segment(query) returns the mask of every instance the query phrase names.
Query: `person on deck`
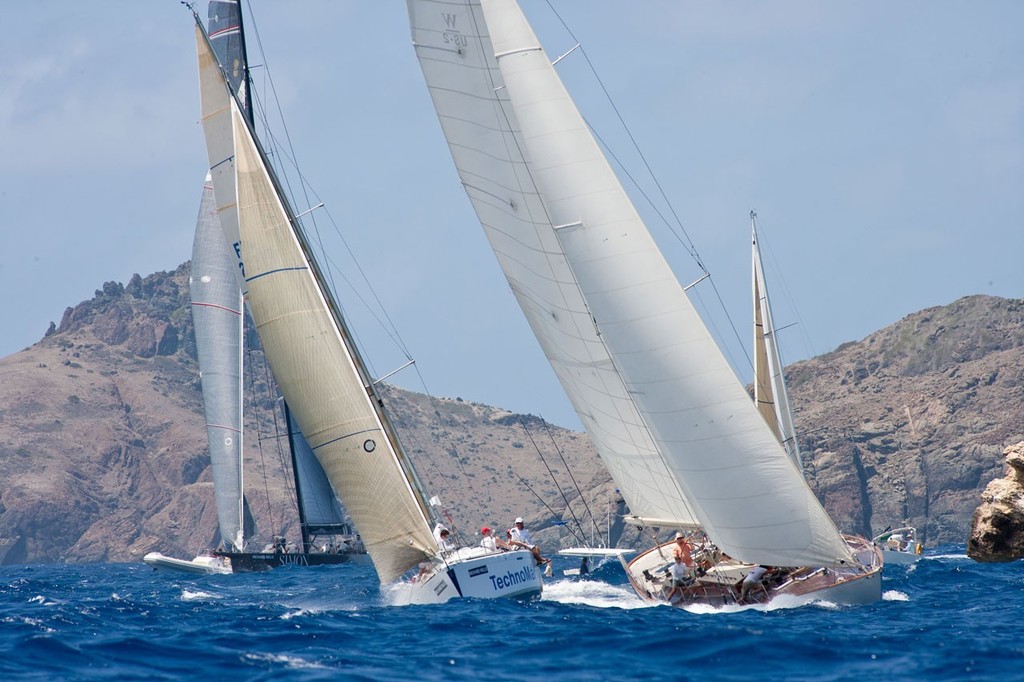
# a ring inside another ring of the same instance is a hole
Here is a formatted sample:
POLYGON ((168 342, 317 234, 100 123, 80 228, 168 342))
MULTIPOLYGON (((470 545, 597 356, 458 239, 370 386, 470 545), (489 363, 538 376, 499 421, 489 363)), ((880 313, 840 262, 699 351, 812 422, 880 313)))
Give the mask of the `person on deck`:
POLYGON ((739 602, 745 602, 752 590, 756 588, 764 589, 767 594, 766 582, 775 575, 776 571, 772 566, 759 565, 753 568, 742 581, 739 602))
POLYGON ((689 568, 693 568, 692 547, 686 537, 681 532, 677 532, 675 536, 675 546, 673 550, 673 558, 682 558, 682 563, 689 568))
POLYGON ((456 545, 450 538, 450 533, 448 529, 440 524, 436 524, 434 531, 434 536, 441 551, 446 552, 456 550, 456 545))
POLYGON ((677 553, 674 558, 674 563, 670 566, 669 573, 669 580, 670 590, 666 593, 665 598, 671 603, 673 603, 683 596, 685 589, 694 583, 694 579, 692 566, 685 565, 682 553, 677 553))
POLYGON ((495 536, 490 528, 486 526, 481 528, 482 539, 480 545, 487 550, 495 552, 500 550, 503 551, 509 549, 508 543, 504 540, 495 536))
POLYGON ((547 564, 551 560, 543 557, 538 546, 533 543, 532 538, 529 532, 525 527, 522 517, 518 517, 509 532, 511 537, 510 544, 515 547, 519 547, 529 549, 532 553, 538 565, 547 564))

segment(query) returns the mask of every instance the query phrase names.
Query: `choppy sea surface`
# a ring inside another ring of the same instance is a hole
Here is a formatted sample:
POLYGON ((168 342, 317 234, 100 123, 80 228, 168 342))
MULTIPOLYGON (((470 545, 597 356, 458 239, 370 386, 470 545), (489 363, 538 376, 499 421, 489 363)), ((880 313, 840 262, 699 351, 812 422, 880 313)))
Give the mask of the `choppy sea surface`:
MULTIPOLYGON (((27 565, 0 568, 0 680, 244 679, 351 680, 869 680, 1024 680, 1024 562, 986 565, 967 559, 962 546, 933 549, 915 566, 885 568, 882 601, 870 606, 844 607, 823 603, 786 608, 688 612, 664 606, 647 606, 635 597, 617 563, 605 562, 585 579, 551 577, 540 600, 453 601, 440 606, 396 606, 388 604, 369 565, 277 569, 273 572, 214 576, 192 576, 155 571, 143 564, 69 565, 27 565)), ((558 570, 574 566, 562 558, 558 570)))

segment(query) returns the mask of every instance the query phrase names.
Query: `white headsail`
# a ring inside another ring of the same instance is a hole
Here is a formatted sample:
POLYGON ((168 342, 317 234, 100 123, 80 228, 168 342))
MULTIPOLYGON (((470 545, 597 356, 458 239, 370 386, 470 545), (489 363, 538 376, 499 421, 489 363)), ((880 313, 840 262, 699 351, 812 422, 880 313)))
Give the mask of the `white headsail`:
POLYGON ((243 534, 245 511, 243 495, 241 362, 242 316, 242 299, 235 273, 237 269, 227 247, 215 209, 213 189, 208 176, 203 192, 194 240, 189 284, 198 358, 201 375, 208 440, 220 532, 223 540, 242 552, 245 541, 243 534))
POLYGON ((550 219, 528 169, 515 112, 510 105, 478 2, 444 2, 433 0, 409 0, 408 5, 414 43, 430 93, 463 184, 515 296, 564 389, 634 515, 678 525, 697 525, 680 489, 665 467, 648 429, 611 360, 554 235, 550 219))
MULTIPOLYGON (((696 518, 719 547, 742 561, 788 566, 825 565, 853 560, 840 534, 756 409, 684 292, 591 135, 517 4, 511 0, 471 0, 449 3, 409 0, 417 51, 461 177, 510 282, 544 350, 630 505, 671 507, 673 499, 696 518), (642 459, 651 480, 634 489, 618 476, 635 474, 623 454, 625 444, 642 445, 642 459), (487 148, 479 140, 495 138, 487 148)), ((682 513, 674 518, 681 523, 691 519, 682 513)))

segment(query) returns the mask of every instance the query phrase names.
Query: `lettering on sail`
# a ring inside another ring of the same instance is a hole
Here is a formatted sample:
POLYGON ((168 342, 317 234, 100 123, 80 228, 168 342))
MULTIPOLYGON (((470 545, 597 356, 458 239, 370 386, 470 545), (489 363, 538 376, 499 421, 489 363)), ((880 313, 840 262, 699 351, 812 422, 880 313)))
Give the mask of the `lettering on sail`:
POLYGON ((442 39, 446 45, 452 45, 456 47, 461 54, 462 49, 468 46, 468 38, 460 33, 456 27, 458 15, 451 13, 442 13, 442 18, 447 29, 442 34, 442 39))

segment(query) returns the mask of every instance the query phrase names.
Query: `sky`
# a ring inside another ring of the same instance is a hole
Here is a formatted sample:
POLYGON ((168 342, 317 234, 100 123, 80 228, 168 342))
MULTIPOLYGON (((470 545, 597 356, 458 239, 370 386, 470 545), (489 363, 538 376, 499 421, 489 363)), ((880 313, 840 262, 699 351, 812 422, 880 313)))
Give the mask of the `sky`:
MULTIPOLYGON (((757 209, 774 305, 786 363, 825 353, 924 309, 976 294, 1021 298, 1024 289, 1024 2, 868 1, 858 3, 553 0, 558 19, 546 2, 530 0, 523 7, 552 59, 581 42, 582 48, 557 65, 582 112, 638 183, 626 186, 683 284, 701 274, 672 232, 642 199, 665 191, 657 212, 676 216, 713 278, 691 289, 745 383, 750 311, 749 211, 757 209), (643 156, 632 150, 604 92, 608 94, 643 156)), ((406 351, 417 363, 387 379, 398 386, 542 416, 555 425, 580 426, 531 333, 496 263, 457 176, 413 52, 404 3, 373 0, 244 0, 255 88, 274 91, 298 165, 316 193, 326 209, 317 211, 316 229, 339 269, 338 294, 377 377, 403 365, 406 351), (365 301, 379 300, 397 335, 381 328, 365 301)), ((0 46, 0 288, 4 308, 0 358, 34 344, 65 309, 89 298, 105 283, 174 268, 188 260, 207 157, 200 125, 193 20, 178 0, 54 0, 5 6, 6 33, 0 46)))

